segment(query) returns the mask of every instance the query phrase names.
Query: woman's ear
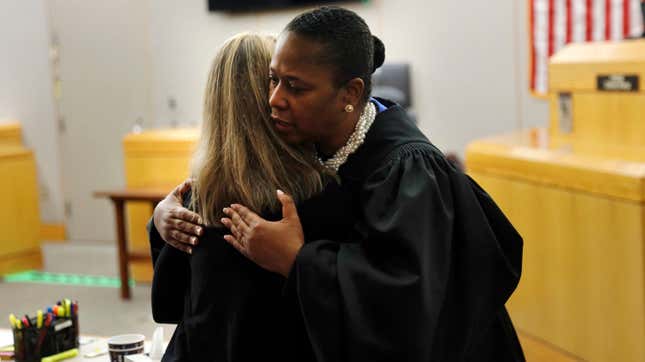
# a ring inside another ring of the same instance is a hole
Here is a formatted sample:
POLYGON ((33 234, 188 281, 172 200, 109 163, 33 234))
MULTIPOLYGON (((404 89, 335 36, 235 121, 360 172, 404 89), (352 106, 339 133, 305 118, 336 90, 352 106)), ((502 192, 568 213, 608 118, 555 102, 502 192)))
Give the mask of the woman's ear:
POLYGON ((344 87, 344 92, 342 99, 345 104, 350 104, 356 108, 362 101, 365 89, 365 85, 364 81, 360 78, 356 77, 347 82, 344 87))

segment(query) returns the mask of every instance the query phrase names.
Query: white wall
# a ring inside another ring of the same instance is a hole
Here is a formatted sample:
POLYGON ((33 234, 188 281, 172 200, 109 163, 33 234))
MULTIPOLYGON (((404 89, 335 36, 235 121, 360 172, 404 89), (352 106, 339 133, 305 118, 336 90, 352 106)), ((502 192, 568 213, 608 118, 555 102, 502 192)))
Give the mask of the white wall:
POLYGON ((0 123, 9 119, 21 121, 23 131, 23 140, 28 148, 35 152, 40 191, 40 211, 42 220, 51 223, 63 223, 63 200, 61 180, 61 169, 58 134, 53 96, 52 77, 49 60, 49 31, 45 4, 45 0, 1 0, 0 8, 0 123))
MULTIPOLYGON (((228 38, 237 33, 244 31, 254 31, 278 34, 287 23, 304 8, 246 14, 208 13, 206 0, 191 0, 180 2, 173 0, 158 0, 150 3, 150 34, 153 70, 153 93, 155 113, 157 117, 155 125, 167 126, 174 118, 183 124, 194 124, 200 122, 204 87, 211 62, 219 46, 228 38), (177 109, 173 111, 168 106, 169 97, 177 100, 177 109)), ((359 11, 370 24, 378 20, 380 6, 363 6, 349 3, 347 7, 359 11)))
MULTIPOLYGON (((374 33, 381 37, 386 47, 386 60, 410 62, 412 67, 413 99, 421 128, 441 149, 461 152, 470 140, 527 126, 546 125, 548 112, 545 101, 533 99, 527 91, 527 23, 526 2, 514 0, 482 1, 397 0, 372 0, 365 4, 345 4, 365 18, 374 33)), ((206 12, 206 0, 189 0, 181 2, 170 0, 158 0, 150 3, 150 39, 152 43, 153 84, 152 88, 157 125, 167 125, 173 118, 190 125, 201 120, 202 94, 210 62, 218 47, 226 38, 240 31, 251 30, 278 33, 301 9, 245 15, 206 12), (166 101, 171 97, 177 100, 177 110, 171 111, 166 101)))
POLYGON ((115 230, 114 212, 109 200, 93 198, 93 191, 125 187, 125 181, 122 142, 124 135, 130 131, 135 120, 140 117, 148 121, 153 118, 150 94, 150 63, 148 29, 147 23, 149 16, 148 1, 140 0, 48 0, 51 22, 51 31, 60 41, 60 74, 62 81, 62 94, 60 102, 60 111, 65 120, 66 130, 61 136, 61 145, 64 194, 71 207, 67 220, 67 230, 70 238, 78 240, 114 240, 115 230))

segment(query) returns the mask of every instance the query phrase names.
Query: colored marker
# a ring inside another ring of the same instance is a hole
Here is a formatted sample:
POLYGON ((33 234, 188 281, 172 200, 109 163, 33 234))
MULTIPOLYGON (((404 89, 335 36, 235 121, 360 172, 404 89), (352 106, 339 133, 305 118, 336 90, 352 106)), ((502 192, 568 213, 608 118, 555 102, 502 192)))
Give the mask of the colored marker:
POLYGON ((56 314, 59 317, 64 317, 65 313, 65 311, 63 307, 61 306, 55 306, 56 314))
POLYGON ((22 325, 20 319, 16 318, 16 327, 17 329, 21 329, 22 327, 22 325))
POLYGON ((51 324, 53 318, 51 313, 47 313, 47 315, 45 319, 45 328, 41 329, 36 349, 38 355, 39 354, 45 337, 48 331, 48 329, 51 324))
POLYGON ((12 328, 17 329, 18 327, 17 320, 14 314, 10 314, 9 316, 9 320, 12 327, 12 328))
POLYGON ((41 328, 42 327, 43 317, 43 312, 42 310, 38 310, 37 313, 37 328, 41 328))
POLYGON ((25 315, 22 320, 22 322, 24 326, 24 327, 28 327, 30 326, 29 319, 27 315, 25 315))
POLYGON ((43 358, 42 358, 41 362, 54 362, 74 357, 78 355, 78 348, 74 348, 69 350, 53 355, 43 358))
POLYGON ((65 309, 65 316, 70 317, 71 317, 71 301, 69 299, 65 299, 64 301, 65 309))

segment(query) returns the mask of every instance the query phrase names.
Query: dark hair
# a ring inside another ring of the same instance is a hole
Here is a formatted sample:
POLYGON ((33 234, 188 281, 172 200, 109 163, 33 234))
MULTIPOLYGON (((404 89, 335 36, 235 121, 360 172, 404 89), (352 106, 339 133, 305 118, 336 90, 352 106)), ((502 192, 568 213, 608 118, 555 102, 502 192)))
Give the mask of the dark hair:
POLYGON ((308 38, 320 44, 323 48, 316 58, 317 63, 332 66, 335 70, 335 82, 339 86, 354 78, 359 77, 365 82, 364 102, 369 98, 371 91, 371 74, 383 64, 385 56, 384 46, 380 39, 372 35, 368 26, 362 18, 352 11, 338 7, 321 7, 301 14, 295 18, 286 26, 285 30, 308 38))

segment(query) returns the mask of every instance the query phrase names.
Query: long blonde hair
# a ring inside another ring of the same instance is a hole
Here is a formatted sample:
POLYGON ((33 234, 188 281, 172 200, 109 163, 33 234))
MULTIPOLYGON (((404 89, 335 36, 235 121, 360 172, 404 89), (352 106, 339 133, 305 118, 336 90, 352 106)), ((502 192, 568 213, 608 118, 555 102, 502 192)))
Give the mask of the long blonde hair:
POLYGON ((322 179, 320 171, 310 150, 288 146, 274 131, 270 117, 270 108, 268 104, 269 84, 268 77, 269 65, 275 41, 272 37, 250 33, 243 33, 232 37, 223 44, 213 61, 205 91, 202 131, 192 166, 192 175, 195 180, 192 190, 192 208, 204 218, 205 225, 218 225, 223 214, 221 209, 233 203, 241 203, 258 213, 279 211, 280 206, 275 193, 278 188, 291 195, 297 202, 308 198, 322 189, 322 179))

